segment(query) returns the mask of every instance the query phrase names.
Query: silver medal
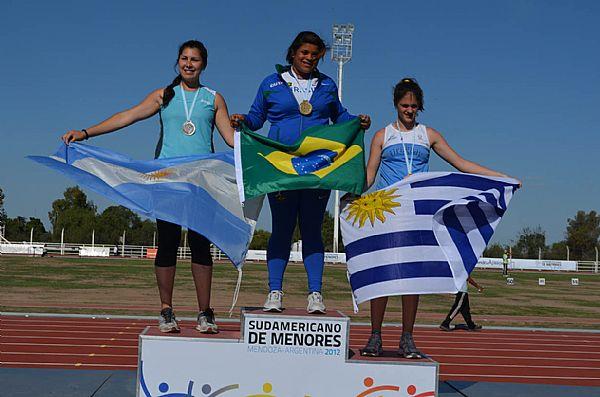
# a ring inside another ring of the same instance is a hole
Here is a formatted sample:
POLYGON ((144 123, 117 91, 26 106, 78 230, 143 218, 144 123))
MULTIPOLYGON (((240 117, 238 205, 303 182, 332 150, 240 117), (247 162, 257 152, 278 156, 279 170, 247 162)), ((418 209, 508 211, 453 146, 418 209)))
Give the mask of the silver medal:
POLYGON ((190 109, 188 109, 186 95, 182 85, 180 83, 180 88, 185 112, 186 120, 182 126, 182 130, 185 135, 190 136, 194 134, 196 130, 196 126, 191 120, 191 116, 193 112, 199 92, 200 92, 200 87, 196 91, 190 109))
POLYGON ((182 129, 183 133, 188 136, 190 136, 194 134, 196 130, 196 126, 195 125, 191 120, 188 120, 183 124, 182 129))

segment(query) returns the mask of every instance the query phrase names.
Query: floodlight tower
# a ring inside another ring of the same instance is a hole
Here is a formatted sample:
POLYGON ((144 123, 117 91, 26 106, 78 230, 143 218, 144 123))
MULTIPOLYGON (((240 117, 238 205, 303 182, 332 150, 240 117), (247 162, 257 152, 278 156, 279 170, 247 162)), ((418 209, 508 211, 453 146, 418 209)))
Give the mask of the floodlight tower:
MULTIPOLYGON (((333 24, 332 60, 338 63, 338 92, 339 100, 342 101, 342 90, 343 64, 351 60, 352 54, 352 41, 354 29, 354 24, 333 24)), ((335 190, 334 220, 333 252, 338 253, 339 217, 339 191, 335 190)))

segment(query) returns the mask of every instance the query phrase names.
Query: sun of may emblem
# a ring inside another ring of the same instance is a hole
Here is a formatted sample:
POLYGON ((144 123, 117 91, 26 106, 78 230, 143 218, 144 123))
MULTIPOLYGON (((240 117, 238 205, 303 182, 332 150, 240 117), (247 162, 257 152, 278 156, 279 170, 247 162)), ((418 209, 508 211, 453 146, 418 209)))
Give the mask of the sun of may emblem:
POLYGON ((368 218, 373 227, 376 218, 383 223, 386 221, 385 214, 387 212, 395 215, 393 208, 400 206, 400 203, 394 202, 393 199, 401 196, 393 194, 397 191, 397 188, 386 190, 382 190, 371 193, 357 199, 350 203, 348 213, 345 220, 352 221, 353 227, 358 222, 361 229, 368 218))
POLYGON ((157 181, 161 179, 169 176, 173 174, 173 171, 172 171, 168 169, 161 169, 163 170, 159 170, 144 174, 143 177, 146 180, 153 181, 157 181))

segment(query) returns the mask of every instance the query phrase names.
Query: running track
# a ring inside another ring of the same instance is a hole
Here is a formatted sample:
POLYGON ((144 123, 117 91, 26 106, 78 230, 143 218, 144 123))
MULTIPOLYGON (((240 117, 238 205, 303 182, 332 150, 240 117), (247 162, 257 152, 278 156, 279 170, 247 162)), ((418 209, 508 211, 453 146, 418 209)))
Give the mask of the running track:
MULTIPOLYGON (((539 331, 527 330, 497 330, 485 329, 479 332, 455 331, 448 333, 432 328, 419 327, 415 332, 415 339, 419 348, 440 363, 440 380, 553 384, 583 386, 600 386, 600 333, 539 331)), ((137 366, 138 335, 147 325, 155 325, 155 321, 149 320, 107 319, 99 316, 95 319, 87 318, 3 316, 0 323, 0 364, 4 367, 106 369, 135 370, 137 366)), ((370 334, 367 326, 352 326, 350 334, 350 347, 361 348, 370 334)), ((396 350, 401 328, 387 326, 384 330, 384 349, 396 350)), ((239 331, 239 324, 234 322, 220 323, 221 330, 239 331)), ((181 321, 183 327, 193 327, 193 322, 181 321)))

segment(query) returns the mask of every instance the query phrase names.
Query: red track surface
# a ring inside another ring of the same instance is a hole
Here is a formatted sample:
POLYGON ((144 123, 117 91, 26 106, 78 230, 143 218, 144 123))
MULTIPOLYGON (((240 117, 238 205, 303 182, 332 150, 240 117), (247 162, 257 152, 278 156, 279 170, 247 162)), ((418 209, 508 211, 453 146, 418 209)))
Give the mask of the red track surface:
MULTIPOLYGON (((451 380, 600 386, 600 334, 589 333, 512 330, 484 330, 480 332, 456 331, 449 333, 430 328, 418 328, 415 332, 415 339, 419 348, 440 363, 440 380, 451 380)), ((155 325, 154 321, 142 320, 105 319, 100 316, 96 319, 26 317, 3 316, 0 326, 0 363, 6 367, 109 369, 135 370, 137 366, 138 335, 147 325, 155 325)), ((369 328, 362 326, 352 326, 350 334, 350 346, 354 348, 362 347, 369 335, 369 328)), ((395 350, 400 336, 400 328, 389 327, 384 330, 384 349, 395 350)), ((239 331, 239 323, 225 323, 220 325, 222 330, 239 331)), ((183 321, 181 326, 192 328, 192 323, 183 321)))

